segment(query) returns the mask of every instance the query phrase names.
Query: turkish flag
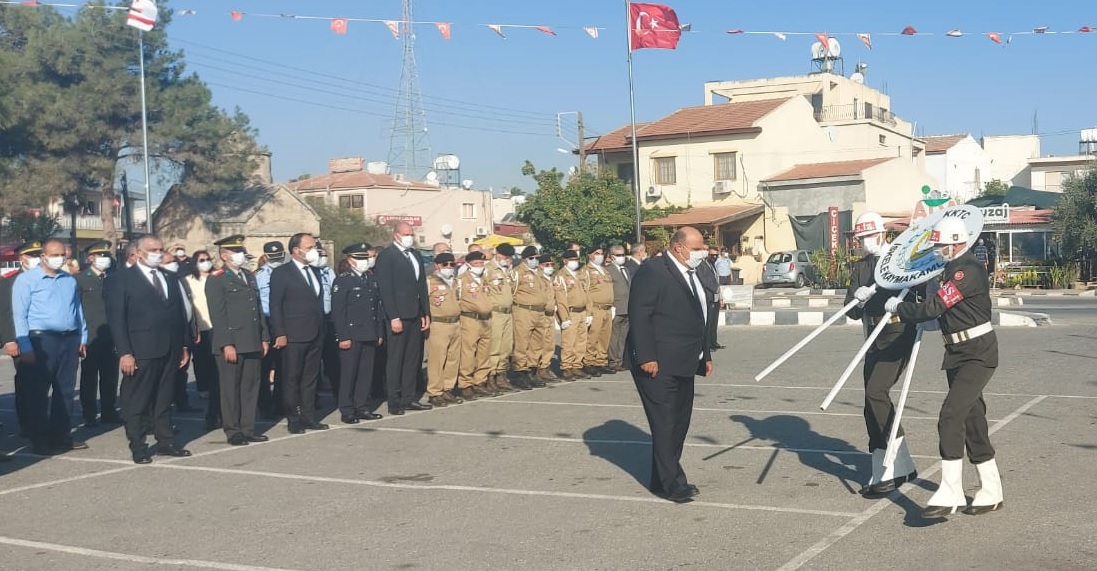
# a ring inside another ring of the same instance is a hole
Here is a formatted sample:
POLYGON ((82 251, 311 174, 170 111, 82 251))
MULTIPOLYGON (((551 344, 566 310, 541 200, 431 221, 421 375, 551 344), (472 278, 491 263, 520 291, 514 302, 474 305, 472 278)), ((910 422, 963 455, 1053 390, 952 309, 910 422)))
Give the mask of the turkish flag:
POLYGON ((338 35, 342 35, 346 34, 348 22, 346 18, 335 18, 331 20, 330 26, 332 31, 338 35))
POLYGON ((680 27, 676 13, 670 7, 658 4, 629 3, 630 17, 629 25, 630 35, 630 50, 645 48, 675 49, 681 35, 680 27))

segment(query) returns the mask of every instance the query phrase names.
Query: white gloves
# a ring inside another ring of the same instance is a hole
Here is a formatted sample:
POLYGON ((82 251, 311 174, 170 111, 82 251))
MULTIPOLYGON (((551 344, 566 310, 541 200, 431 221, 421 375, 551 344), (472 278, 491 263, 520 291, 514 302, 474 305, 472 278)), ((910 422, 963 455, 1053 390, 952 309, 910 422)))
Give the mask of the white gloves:
POLYGON ((853 295, 854 298, 860 302, 863 303, 867 302, 873 296, 875 292, 875 288, 871 286, 861 286, 856 289, 853 295))
POLYGON ((615 307, 611 307, 611 319, 615 318, 616 316, 616 309, 615 307))
POLYGON ((584 318, 584 322, 587 328, 588 327, 589 328, 592 324, 593 320, 593 316, 589 315, 584 318))
POLYGON ((900 305, 901 301, 899 297, 891 297, 885 302, 884 307, 885 311, 889 313, 895 313, 896 309, 900 305))
POLYGON ((560 328, 561 330, 565 330, 569 327, 571 326, 572 322, 569 320, 565 320, 560 323, 560 328))

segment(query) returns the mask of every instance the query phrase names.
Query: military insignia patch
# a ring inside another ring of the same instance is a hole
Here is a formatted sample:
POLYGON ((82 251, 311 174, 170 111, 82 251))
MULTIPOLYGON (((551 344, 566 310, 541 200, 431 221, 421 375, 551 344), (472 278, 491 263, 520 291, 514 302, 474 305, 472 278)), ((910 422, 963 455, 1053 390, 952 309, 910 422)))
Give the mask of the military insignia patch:
POLYGON ((956 281, 961 281, 965 276, 964 271, 960 270, 954 273, 953 279, 956 281))
POLYGON ((337 284, 333 286, 333 293, 339 291, 339 287, 341 287, 337 284))
POLYGON ((938 291, 937 294, 947 308, 951 308, 964 299, 963 295, 959 289, 953 282, 945 282, 938 291))

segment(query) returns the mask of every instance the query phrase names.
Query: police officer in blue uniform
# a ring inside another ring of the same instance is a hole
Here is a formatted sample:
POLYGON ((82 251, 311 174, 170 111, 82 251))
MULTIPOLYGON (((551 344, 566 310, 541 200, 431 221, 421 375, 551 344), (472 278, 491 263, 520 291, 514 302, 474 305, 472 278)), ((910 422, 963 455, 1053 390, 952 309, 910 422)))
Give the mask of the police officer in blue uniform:
MULTIPOLYGON (((264 417, 270 419, 277 418, 280 414, 282 394, 278 373, 281 351, 271 347, 262 361, 258 402, 264 417), (273 384, 271 378, 273 373, 273 384)), ((271 272, 285 261, 285 252, 283 243, 279 241, 271 241, 263 244, 263 253, 268 261, 256 271, 254 275, 259 294, 262 312, 265 319, 269 319, 270 312, 269 307, 271 272)))
POLYGON ((341 251, 347 258, 349 269, 335 278, 332 289, 332 305, 331 320, 334 326, 335 338, 339 353, 340 371, 338 402, 342 423, 347 424, 356 424, 361 420, 375 420, 383 417, 379 414, 373 413, 368 409, 377 349, 383 342, 380 314, 380 298, 378 285, 368 271, 372 267, 371 246, 365 242, 349 245, 341 251))

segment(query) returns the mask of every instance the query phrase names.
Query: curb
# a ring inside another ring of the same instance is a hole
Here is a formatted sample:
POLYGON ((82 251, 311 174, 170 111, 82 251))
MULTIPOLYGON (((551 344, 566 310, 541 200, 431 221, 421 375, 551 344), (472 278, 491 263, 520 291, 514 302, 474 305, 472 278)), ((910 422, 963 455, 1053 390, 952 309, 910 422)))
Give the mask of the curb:
MULTIPOLYGON (((818 326, 835 315, 838 311, 762 311, 724 310, 723 315, 723 322, 719 325, 727 327, 765 326, 818 326)), ((992 310, 992 324, 999 327, 1039 327, 1052 325, 1052 321, 1047 314, 1040 313, 992 310)), ((848 318, 844 320, 840 319, 834 325, 860 325, 861 321, 848 318)))

